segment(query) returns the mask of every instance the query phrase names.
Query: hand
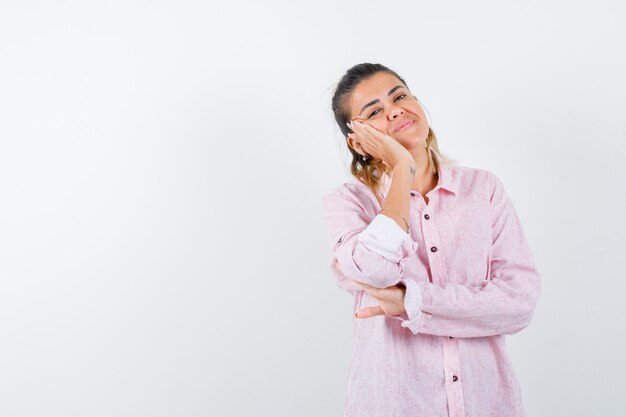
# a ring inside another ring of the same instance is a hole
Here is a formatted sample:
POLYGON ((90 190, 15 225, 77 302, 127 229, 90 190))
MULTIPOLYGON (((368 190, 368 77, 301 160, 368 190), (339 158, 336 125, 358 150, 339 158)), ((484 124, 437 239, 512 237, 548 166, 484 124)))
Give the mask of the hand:
POLYGON ((379 315, 395 316, 400 315, 406 311, 404 307, 404 300, 406 291, 406 287, 401 287, 397 285, 385 288, 377 288, 358 281, 354 281, 355 284, 361 287, 371 296, 379 301, 379 306, 367 307, 356 312, 355 317, 360 318, 366 318, 379 315))
POLYGON ((399 162, 405 161, 414 162, 413 157, 406 148, 393 138, 379 131, 373 127, 359 120, 355 120, 347 125, 354 132, 348 134, 348 138, 352 139, 355 143, 354 147, 356 151, 363 155, 368 154, 374 158, 381 161, 386 165, 393 169, 399 162))

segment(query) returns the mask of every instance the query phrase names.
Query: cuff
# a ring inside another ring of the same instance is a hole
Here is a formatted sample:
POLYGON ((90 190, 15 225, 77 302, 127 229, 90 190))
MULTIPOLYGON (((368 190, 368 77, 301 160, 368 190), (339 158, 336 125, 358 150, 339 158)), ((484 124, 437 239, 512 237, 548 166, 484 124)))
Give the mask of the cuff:
POLYGON ((358 239, 366 248, 388 259, 397 262, 409 254, 407 253, 416 251, 418 247, 418 243, 412 240, 410 236, 391 218, 382 214, 378 214, 368 226, 359 235, 358 239))
POLYGON ((409 329, 413 334, 417 334, 420 327, 433 316, 430 315, 421 311, 422 299, 420 287, 418 286, 417 282, 410 278, 404 278, 399 281, 405 285, 406 289, 404 301, 405 313, 399 316, 390 316, 393 318, 401 321, 401 326, 409 329))

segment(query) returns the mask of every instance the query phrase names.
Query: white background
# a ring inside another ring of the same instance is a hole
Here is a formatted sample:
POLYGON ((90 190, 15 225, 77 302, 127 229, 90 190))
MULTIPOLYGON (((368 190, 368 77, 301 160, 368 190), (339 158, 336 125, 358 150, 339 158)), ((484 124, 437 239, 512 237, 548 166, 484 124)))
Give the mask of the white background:
POLYGON ((334 84, 349 67, 362 62, 379 62, 397 71, 428 110, 441 150, 465 165, 491 170, 502 180, 517 209, 543 279, 542 294, 531 325, 506 341, 519 377, 527 416, 625 416, 626 345, 624 332, 626 173, 626 103, 625 6, 620 1, 366 1, 164 2, 128 1, 0 1, 0 417, 37 416, 273 416, 342 416, 351 348, 352 298, 335 285, 328 266, 330 249, 321 220, 321 195, 348 179, 348 154, 329 107, 334 84))

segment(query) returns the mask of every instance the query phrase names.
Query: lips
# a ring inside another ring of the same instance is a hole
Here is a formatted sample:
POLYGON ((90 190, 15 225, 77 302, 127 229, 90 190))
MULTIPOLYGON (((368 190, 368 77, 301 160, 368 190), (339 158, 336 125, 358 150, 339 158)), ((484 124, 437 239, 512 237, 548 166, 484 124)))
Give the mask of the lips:
POLYGON ((398 127, 393 131, 396 132, 397 132, 404 128, 405 128, 408 126, 410 126, 416 122, 413 120, 406 120, 402 122, 398 125, 398 127))

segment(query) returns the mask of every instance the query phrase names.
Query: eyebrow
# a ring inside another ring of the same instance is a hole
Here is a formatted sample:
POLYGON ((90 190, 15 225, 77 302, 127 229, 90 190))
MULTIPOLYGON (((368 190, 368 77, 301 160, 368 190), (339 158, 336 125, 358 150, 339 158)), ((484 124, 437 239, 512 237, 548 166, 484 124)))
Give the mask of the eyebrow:
MULTIPOLYGON (((361 115, 364 110, 368 107, 373 105, 379 102, 380 100, 378 99, 376 99, 364 105, 360 112, 359 111, 359 116, 361 115)), ((389 96, 393 94, 397 89, 405 87, 402 85, 398 85, 394 87, 387 93, 387 96, 389 96)))

